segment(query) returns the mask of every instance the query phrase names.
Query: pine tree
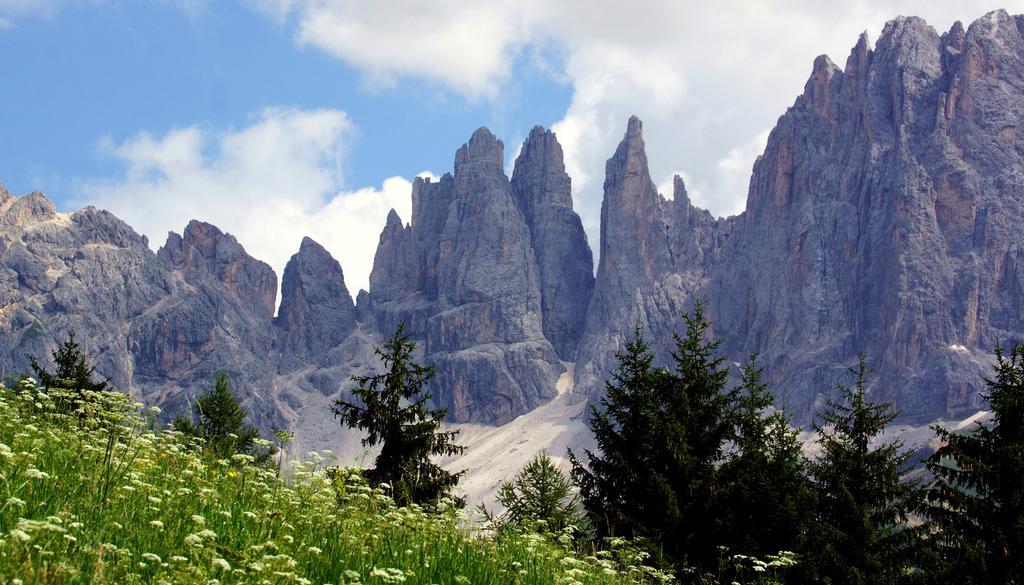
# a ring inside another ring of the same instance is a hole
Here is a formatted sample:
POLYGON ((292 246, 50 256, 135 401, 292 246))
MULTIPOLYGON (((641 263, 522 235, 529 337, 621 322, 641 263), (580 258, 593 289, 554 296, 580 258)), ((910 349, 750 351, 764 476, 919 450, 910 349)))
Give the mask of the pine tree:
POLYGON ((816 503, 815 533, 811 538, 809 554, 802 566, 812 581, 836 584, 883 584, 899 582, 908 570, 918 533, 908 526, 908 520, 917 503, 919 489, 916 483, 903 478, 911 455, 898 440, 871 446, 897 414, 889 403, 875 403, 866 398, 867 365, 862 354, 857 366, 850 370, 856 380, 853 387, 837 384, 842 397, 828 402, 815 428, 819 435, 820 456, 811 466, 816 503))
POLYGON ((638 330, 617 357, 619 364, 600 403, 601 408, 592 408, 590 426, 601 453, 586 452, 589 465, 585 467, 570 451, 574 479, 579 486, 584 505, 599 536, 627 536, 646 541, 651 552, 679 568, 709 570, 717 566, 718 552, 712 537, 716 522, 713 503, 717 487, 717 471, 726 441, 731 437, 730 393, 725 390, 729 372, 724 368, 725 358, 717 355, 719 341, 708 341, 710 324, 704 316, 703 303, 698 300, 692 315, 684 315, 687 330, 683 336, 676 335, 671 370, 653 367, 655 357, 638 330))
POLYGON ((781 411, 768 412, 775 403, 763 380, 764 372, 757 365, 757 355, 752 355, 748 364, 743 367, 740 386, 734 397, 733 413, 734 433, 731 450, 719 471, 720 491, 716 505, 719 526, 716 532, 716 543, 733 552, 761 558, 783 550, 794 551, 800 548, 808 523, 811 496, 801 444, 785 413, 781 411))
POLYGON ((719 553, 713 537, 717 522, 714 504, 719 484, 718 472, 726 443, 733 435, 731 408, 735 396, 726 389, 728 382, 727 358, 717 353, 721 340, 709 340, 711 323, 704 317, 704 303, 697 299, 692 316, 684 315, 686 330, 683 336, 675 335, 676 347, 672 354, 674 370, 668 384, 658 386, 659 403, 663 404, 667 416, 656 443, 657 465, 664 470, 664 482, 657 486, 671 512, 671 523, 663 529, 670 537, 670 552, 679 566, 688 565, 703 570, 710 570, 718 566, 719 553))
POLYGON ((526 525, 533 528, 559 533, 571 527, 579 528, 584 520, 579 507, 579 497, 574 492, 572 483, 557 466, 545 450, 534 456, 518 473, 513 480, 502 482, 498 489, 497 500, 506 510, 500 517, 495 518, 481 506, 486 516, 494 520, 501 526, 517 527, 526 525))
POLYGON ((222 372, 216 376, 214 388, 196 399, 195 409, 196 421, 177 415, 173 424, 174 429, 188 435, 204 439, 205 448, 219 458, 226 458, 236 453, 255 454, 255 441, 258 437, 258 429, 245 425, 245 413, 231 389, 229 376, 222 372))
POLYGON ((934 582, 1024 584, 1024 345, 1015 345, 1007 359, 1000 347, 996 348, 995 378, 986 380, 988 391, 986 397, 994 415, 990 426, 979 424, 963 435, 937 427, 933 427, 944 444, 926 463, 934 478, 927 490, 923 512, 929 518, 930 540, 939 557, 934 582))
POLYGON ((385 372, 377 375, 352 377, 357 387, 351 391, 360 403, 339 399, 331 409, 344 425, 365 431, 367 435, 361 442, 366 447, 382 446, 373 469, 367 472, 368 479, 375 485, 386 483, 391 486, 395 500, 400 504, 416 503, 431 504, 448 495, 464 472, 452 473, 446 471, 431 461, 431 456, 449 456, 463 453, 465 448, 454 443, 458 431, 441 432, 439 428, 446 414, 446 409, 430 409, 428 405, 431 395, 424 389, 434 375, 434 367, 421 365, 413 360, 414 343, 409 340, 402 323, 383 348, 375 347, 375 353, 383 361, 385 372))
POLYGON ((598 453, 586 450, 588 465, 584 466, 570 449, 569 454, 574 482, 579 488, 582 502, 598 538, 617 536, 640 538, 649 536, 660 511, 656 503, 642 498, 653 463, 649 441, 653 438, 658 424, 655 400, 655 386, 668 374, 653 367, 654 357, 638 326, 620 354, 615 354, 619 365, 605 386, 605 392, 600 401, 600 408, 591 407, 589 425, 598 447, 598 453))
POLYGON ((109 380, 94 380, 95 367, 90 364, 87 356, 77 341, 74 331, 69 331, 63 344, 51 353, 52 360, 56 368, 52 373, 45 369, 33 355, 28 356, 31 368, 41 386, 48 391, 59 389, 70 391, 71 396, 67 401, 66 408, 72 412, 78 410, 87 399, 88 393, 105 391, 109 389, 109 380))

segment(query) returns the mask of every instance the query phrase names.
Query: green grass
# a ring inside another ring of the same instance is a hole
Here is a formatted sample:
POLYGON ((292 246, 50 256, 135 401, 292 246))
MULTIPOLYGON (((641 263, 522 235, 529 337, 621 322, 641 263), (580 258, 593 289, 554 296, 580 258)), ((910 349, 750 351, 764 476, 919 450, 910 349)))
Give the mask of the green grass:
POLYGON ((92 394, 88 407, 74 413, 62 413, 60 397, 47 395, 27 382, 16 390, 0 387, 0 582, 21 583, 434 583, 509 584, 522 583, 609 584, 660 582, 671 578, 642 565, 643 556, 627 546, 586 556, 574 551, 567 541, 525 532, 492 539, 470 529, 458 511, 450 508, 428 513, 417 507, 398 508, 385 493, 367 487, 357 469, 325 469, 325 457, 311 453, 304 462, 291 464, 287 483, 278 477, 277 469, 257 466, 245 455, 222 461, 206 458, 178 432, 154 429, 152 415, 120 393, 92 394))

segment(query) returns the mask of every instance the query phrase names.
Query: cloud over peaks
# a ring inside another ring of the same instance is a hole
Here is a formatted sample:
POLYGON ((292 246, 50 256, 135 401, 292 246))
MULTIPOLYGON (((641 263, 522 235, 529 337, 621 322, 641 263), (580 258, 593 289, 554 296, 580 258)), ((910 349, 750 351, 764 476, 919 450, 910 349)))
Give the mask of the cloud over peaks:
POLYGON ((81 202, 109 209, 148 236, 155 247, 162 244, 168 231, 179 231, 192 219, 206 220, 235 235, 251 255, 269 263, 280 276, 289 257, 297 251, 301 238, 308 235, 322 244, 341 262, 350 291, 366 288, 378 236, 390 208, 396 208, 403 217, 409 217, 411 181, 400 177, 389 178, 380 186, 345 192, 342 171, 344 154, 353 126, 344 112, 330 109, 309 110, 270 108, 256 114, 247 127, 219 132, 198 127, 178 128, 158 137, 142 132, 117 144, 109 138, 101 142, 101 150, 124 165, 124 173, 112 179, 84 181, 80 189, 81 202))

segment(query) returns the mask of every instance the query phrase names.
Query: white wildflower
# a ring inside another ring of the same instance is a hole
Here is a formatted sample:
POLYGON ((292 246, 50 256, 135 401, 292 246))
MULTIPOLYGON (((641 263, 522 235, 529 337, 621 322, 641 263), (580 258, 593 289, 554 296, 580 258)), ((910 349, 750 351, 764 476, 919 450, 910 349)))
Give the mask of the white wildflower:
POLYGON ((222 558, 213 558, 212 563, 213 567, 218 568, 225 571, 230 571, 231 567, 228 561, 222 558))

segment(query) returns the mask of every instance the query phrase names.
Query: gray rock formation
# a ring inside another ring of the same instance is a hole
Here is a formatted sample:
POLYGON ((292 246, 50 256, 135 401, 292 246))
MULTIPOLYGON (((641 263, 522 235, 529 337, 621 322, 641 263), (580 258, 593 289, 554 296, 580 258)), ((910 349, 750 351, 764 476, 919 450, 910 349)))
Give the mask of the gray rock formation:
POLYGON ((282 298, 278 315, 274 322, 278 330, 277 339, 277 349, 281 362, 280 367, 283 372, 311 363, 317 363, 326 351, 342 343, 356 328, 356 309, 345 283, 341 266, 321 245, 307 237, 302 240, 299 251, 291 257, 285 268, 282 281, 282 298))
POLYGON ((709 212, 692 207, 681 177, 675 177, 673 199, 667 200, 658 193, 649 173, 640 120, 633 116, 628 122, 626 133, 615 154, 607 163, 601 217, 601 252, 593 298, 589 308, 575 375, 576 388, 593 391, 599 390, 614 365, 613 357, 625 335, 639 325, 665 356, 674 331, 680 328, 680 314, 691 309, 693 297, 706 284, 705 271, 717 260, 720 247, 732 228, 733 220, 715 220, 709 212))
POLYGON ((218 372, 226 372, 257 422, 266 427, 281 425, 282 421, 271 399, 271 384, 275 368, 269 360, 273 341, 272 316, 278 280, 269 266, 249 256, 234 237, 207 223, 191 221, 181 236, 172 232, 156 257, 169 294, 127 325, 128 348, 134 365, 133 382, 142 396, 163 404, 171 411, 184 410, 195 393, 207 389, 218 372))
POLYGON ((744 214, 719 220, 692 205, 679 177, 669 200, 658 193, 649 175, 639 119, 629 120, 623 141, 607 165, 598 270, 593 280, 591 254, 573 205, 560 147, 551 131, 531 131, 509 182, 502 169, 503 144, 482 128, 456 154, 453 174, 414 181, 410 224, 391 213, 381 234, 368 290, 353 305, 339 264, 321 247, 307 238, 284 271, 281 308, 274 318, 277 278, 267 265, 250 257, 233 237, 208 224, 192 222, 154 254, 146 239, 109 213, 89 207, 70 214, 60 212, 38 192, 17 198, 0 187, 0 365, 6 374, 25 371, 27 353, 45 355, 73 328, 101 371, 117 386, 173 412, 210 385, 215 372, 229 371, 245 405, 264 428, 289 427, 324 438, 337 431, 327 408, 351 377, 378 367, 371 348, 404 321, 426 360, 439 368, 432 391, 452 420, 501 424, 552 399, 565 362, 575 359, 576 390, 599 392, 624 334, 640 323, 657 348, 665 349, 697 294, 709 300, 715 331, 734 360, 758 352, 783 403, 805 421, 862 350, 876 371, 873 392, 918 420, 957 415, 977 407, 993 346, 1024 341, 1024 114, 1024 19, 998 11, 941 35, 916 18, 890 21, 873 49, 862 36, 841 70, 825 57, 817 59, 803 93, 780 119, 753 171, 744 214))
POLYGON ((0 188, 0 341, 0 366, 8 375, 28 372, 27 353, 45 358, 70 329, 78 330, 80 339, 102 373, 120 387, 130 387, 134 367, 128 356, 124 325, 129 319, 142 314, 167 294, 154 255, 148 248, 146 239, 111 214, 88 207, 71 214, 59 213, 45 196, 37 192, 16 199, 0 188))
POLYGON ((562 149, 553 132, 537 126, 531 132, 517 158, 511 182, 512 192, 530 230, 531 241, 540 273, 543 330, 562 360, 575 361, 578 343, 583 331, 587 309, 594 285, 593 258, 580 218, 573 210, 570 178, 565 171, 562 149))
POLYGON ((526 221, 518 206, 502 168, 503 144, 482 128, 456 154, 454 175, 445 175, 436 183, 420 178, 413 184, 413 221, 405 227, 393 211, 382 233, 370 279, 368 302, 379 331, 386 336, 401 322, 405 322, 413 338, 421 341, 425 357, 439 368, 432 389, 437 403, 449 409, 449 417, 455 421, 506 422, 555 396, 555 381, 563 370, 551 342, 544 335, 541 302, 541 278, 526 221))
POLYGON ((1024 340, 1024 231, 1017 229, 1024 214, 1024 149, 1017 133, 1024 110, 1024 58, 1023 19, 998 11, 979 19, 965 31, 959 23, 943 36, 917 18, 900 18, 888 23, 873 51, 863 36, 841 70, 825 57, 818 58, 803 94, 779 121, 753 171, 746 211, 734 219, 689 221, 690 229, 679 229, 683 209, 659 200, 653 192, 631 123, 622 147, 609 163, 602 228, 602 257, 576 383, 592 388, 606 369, 624 322, 639 320, 660 340, 659 327, 699 289, 710 302, 717 334, 725 339, 723 349, 736 359, 758 351, 774 388, 789 408, 806 419, 862 350, 875 370, 874 393, 915 418, 957 415, 976 407, 992 346, 1024 340), (658 235, 675 227, 676 235, 663 245, 658 235), (632 294, 635 300, 626 311, 615 308, 632 294), (675 278, 683 285, 675 289, 665 284, 675 278))

